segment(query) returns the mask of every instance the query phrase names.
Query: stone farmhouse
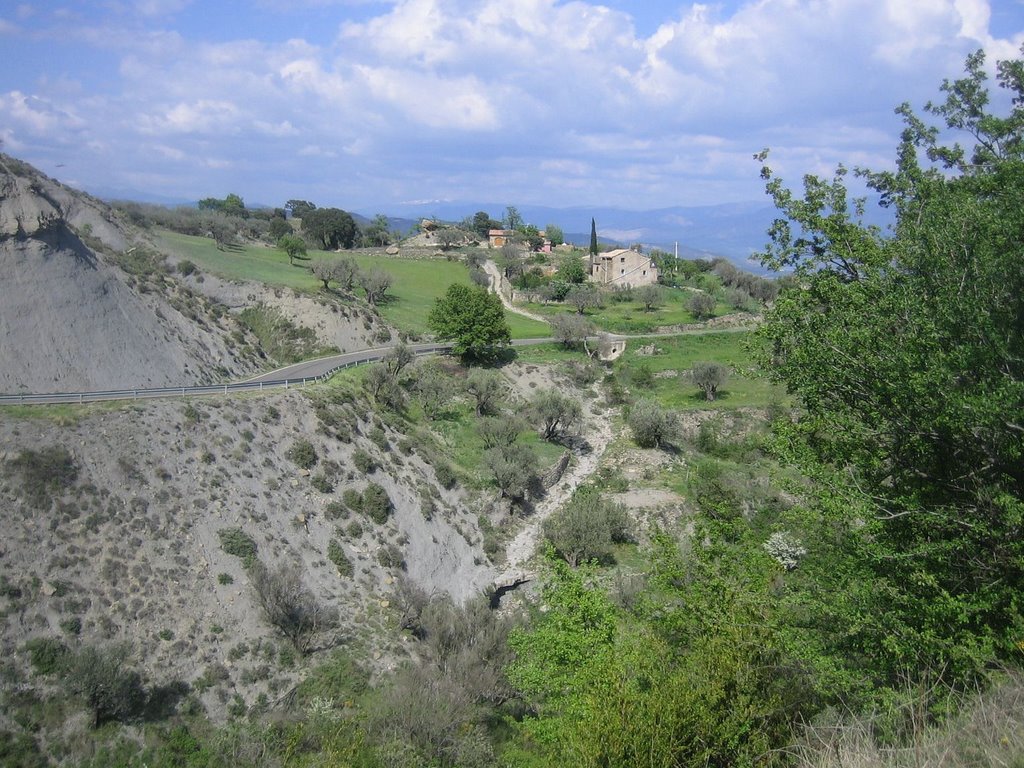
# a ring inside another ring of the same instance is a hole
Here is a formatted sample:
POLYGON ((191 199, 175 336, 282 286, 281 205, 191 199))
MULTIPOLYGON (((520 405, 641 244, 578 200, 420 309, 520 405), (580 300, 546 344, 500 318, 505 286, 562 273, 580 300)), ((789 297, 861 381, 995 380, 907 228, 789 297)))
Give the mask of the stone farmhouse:
POLYGON ((590 265, 590 280, 602 285, 615 286, 638 286, 657 283, 658 277, 657 267, 651 258, 632 249, 617 249, 591 256, 590 265))

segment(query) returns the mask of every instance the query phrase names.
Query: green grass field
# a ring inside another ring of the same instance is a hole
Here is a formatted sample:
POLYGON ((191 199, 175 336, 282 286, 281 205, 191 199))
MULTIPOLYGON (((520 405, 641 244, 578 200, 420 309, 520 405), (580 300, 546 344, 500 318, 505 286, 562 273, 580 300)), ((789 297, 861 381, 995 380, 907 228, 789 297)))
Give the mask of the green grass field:
MULTIPOLYGON (((667 407, 680 410, 713 408, 762 407, 775 403, 786 405, 791 403, 783 388, 770 382, 765 374, 758 369, 748 348, 752 338, 751 331, 711 331, 628 340, 626 352, 609 367, 635 398, 652 397, 667 407), (658 373, 669 372, 683 373, 698 361, 718 362, 730 367, 730 375, 714 402, 707 402, 699 389, 680 375, 658 377, 658 373), (656 355, 639 355, 638 349, 654 344, 656 355), (637 384, 646 378, 644 368, 650 373, 651 386, 637 384)), ((557 343, 518 348, 517 357, 521 362, 554 363, 573 360, 583 362, 586 358, 581 351, 567 350, 557 343)))
MULTIPOLYGON (((256 246, 242 246, 220 251, 211 239, 160 231, 159 242, 167 250, 192 261, 202 270, 231 280, 252 280, 270 285, 287 287, 312 294, 321 291, 321 283, 309 272, 308 267, 312 260, 331 257, 337 254, 313 250, 308 252, 311 259, 292 267, 283 252, 275 248, 256 246)), ((403 331, 418 334, 427 333, 426 317, 435 300, 453 283, 470 284, 468 272, 462 263, 441 258, 393 258, 386 255, 352 251, 344 255, 352 257, 362 269, 379 268, 393 275, 394 283, 386 300, 378 308, 386 321, 403 331)), ((545 324, 505 312, 513 338, 549 337, 551 329, 545 324)))
POLYGON ((660 337, 639 341, 629 341, 625 354, 615 363, 616 371, 627 384, 633 378, 636 371, 645 367, 654 375, 651 388, 631 387, 635 396, 651 396, 669 408, 680 409, 726 408, 750 406, 764 407, 774 403, 788 403, 785 390, 769 381, 766 375, 757 368, 749 347, 753 337, 749 331, 718 331, 705 333, 660 337), (703 392, 681 375, 658 377, 659 373, 673 371, 682 374, 698 361, 718 362, 729 367, 732 371, 714 402, 705 401, 703 392), (638 349, 652 343, 657 351, 652 355, 638 355, 638 349))
MULTIPOLYGON (((599 329, 615 333, 650 333, 660 327, 695 323, 697 320, 685 306, 692 292, 679 288, 664 288, 665 301, 662 306, 651 311, 645 311, 642 305, 634 301, 617 303, 606 300, 604 308, 586 310, 585 314, 599 329)), ((564 304, 523 303, 523 308, 541 316, 551 316, 576 310, 564 304)), ((716 316, 729 314, 732 310, 728 305, 719 302, 715 311, 716 316)))

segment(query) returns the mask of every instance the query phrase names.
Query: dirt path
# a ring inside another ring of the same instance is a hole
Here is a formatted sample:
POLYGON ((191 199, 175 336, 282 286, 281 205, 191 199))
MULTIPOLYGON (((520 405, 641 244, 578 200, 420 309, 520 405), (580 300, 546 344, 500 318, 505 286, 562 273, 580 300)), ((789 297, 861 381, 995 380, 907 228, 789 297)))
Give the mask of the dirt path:
POLYGON ((575 453, 576 463, 568 469, 561 479, 534 507, 534 512, 526 522, 525 526, 509 543, 506 549, 506 566, 495 582, 497 586, 502 587, 529 580, 534 575, 528 563, 535 553, 542 536, 542 527, 544 520, 560 508, 571 496, 575 489, 595 472, 602 457, 612 438, 611 414, 607 411, 592 414, 587 423, 584 435, 590 447, 585 453, 575 453))
POLYGON ((506 309, 514 313, 540 322, 547 323, 548 321, 545 317, 522 309, 515 306, 500 288, 503 277, 499 268, 493 261, 488 259, 484 261, 483 268, 490 278, 490 290, 498 295, 503 304, 506 309))

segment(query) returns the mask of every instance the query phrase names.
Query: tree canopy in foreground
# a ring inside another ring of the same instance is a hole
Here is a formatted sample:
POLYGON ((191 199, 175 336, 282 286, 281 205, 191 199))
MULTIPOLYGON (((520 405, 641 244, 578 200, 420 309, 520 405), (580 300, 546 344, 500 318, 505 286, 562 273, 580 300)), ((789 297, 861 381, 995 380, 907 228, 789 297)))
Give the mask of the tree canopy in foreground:
POLYGON ((766 164, 761 173, 782 216, 770 230, 771 243, 762 260, 768 267, 793 269, 797 279, 777 300, 761 330, 766 365, 807 408, 792 438, 805 454, 839 471, 832 487, 847 498, 845 523, 860 532, 853 538, 876 584, 861 607, 874 619, 846 629, 848 650, 877 655, 893 675, 910 664, 964 680, 995 658, 1019 657, 1024 587, 1024 303, 1024 61, 999 61, 996 81, 1014 100, 1008 116, 991 115, 983 52, 967 59, 965 78, 941 85, 945 100, 925 108, 945 126, 930 127, 905 104, 898 109, 905 123, 894 172, 855 171, 896 215, 891 233, 863 223, 864 200, 849 200, 842 166, 831 180, 806 176, 802 198, 786 188, 766 164), (970 146, 940 144, 946 129, 969 136, 970 146))

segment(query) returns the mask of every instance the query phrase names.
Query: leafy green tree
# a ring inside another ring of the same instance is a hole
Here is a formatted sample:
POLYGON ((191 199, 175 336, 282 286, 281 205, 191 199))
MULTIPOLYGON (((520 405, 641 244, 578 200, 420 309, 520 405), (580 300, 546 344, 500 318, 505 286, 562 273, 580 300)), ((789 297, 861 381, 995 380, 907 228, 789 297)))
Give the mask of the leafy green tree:
POLYGON ((292 229, 285 218, 281 217, 275 217, 270 220, 268 227, 268 234, 272 242, 278 242, 281 237, 292 233, 292 229))
POLYGON ((541 437, 545 440, 555 440, 574 427, 578 426, 582 418, 582 407, 577 399, 553 389, 540 390, 531 400, 529 406, 529 411, 534 422, 538 424, 541 437))
POLYGON ((716 305, 716 301, 714 297, 704 291, 692 292, 687 302, 687 309, 699 320, 707 319, 714 316, 716 305))
POLYGON ((316 205, 308 201, 295 199, 291 199, 285 205, 285 210, 289 212, 292 217, 301 219, 310 212, 317 209, 316 205))
POLYGON ((573 284, 581 284, 586 280, 587 272, 586 266, 582 258, 574 255, 569 257, 564 260, 558 271, 559 278, 566 283, 573 284))
POLYGON ((603 304, 603 297, 600 290, 597 286, 590 284, 585 283, 571 286, 565 296, 565 302, 575 307, 578 315, 583 315, 588 308, 600 308, 603 304))
POLYGON ((206 198, 199 200, 197 205, 200 210, 212 211, 221 213, 225 215, 240 218, 244 218, 248 217, 249 213, 245 206, 242 198, 238 195, 230 192, 224 199, 210 198, 206 198))
POLYGON ((760 333, 768 370, 800 398, 805 413, 791 440, 797 456, 811 456, 852 476, 863 495, 853 512, 864 525, 853 534, 876 580, 861 614, 886 618, 860 627, 847 641, 873 654, 891 682, 912 659, 914 669, 942 670, 945 678, 958 681, 975 675, 994 656, 1009 656, 1020 636, 1020 594, 1024 593, 1024 339, 1024 271, 1019 267, 1024 238, 1024 67, 1021 60, 997 62, 997 82, 1013 99, 1008 116, 992 114, 982 51, 968 57, 965 78, 942 84, 945 100, 924 108, 944 125, 931 127, 905 104, 898 109, 905 123, 894 172, 857 172, 896 215, 892 234, 863 223, 864 201, 849 199, 843 166, 828 180, 807 176, 802 196, 792 193, 765 164, 761 173, 781 215, 773 226, 764 264, 793 271, 796 277, 775 302, 760 333), (939 143, 948 130, 968 136, 969 146, 939 143))
POLYGON ((443 297, 438 298, 428 315, 427 323, 438 339, 454 341, 453 351, 463 357, 483 359, 493 356, 497 350, 509 344, 511 339, 500 298, 481 287, 453 284, 448 289, 443 297))
POLYGON ((544 521, 543 530, 545 537, 551 544, 560 557, 573 567, 590 560, 606 560, 610 555, 613 544, 631 540, 632 523, 624 507, 604 499, 598 491, 590 488, 583 488, 576 491, 566 506, 544 521))
POLYGON ((362 233, 363 243, 368 247, 380 247, 388 245, 392 240, 389 223, 385 214, 376 214, 372 220, 364 229, 362 233))
POLYGON ((563 230, 560 226, 553 224, 547 224, 544 229, 545 234, 552 246, 557 246, 565 243, 565 238, 563 230))
POLYGON ((650 284, 638 287, 634 292, 634 298, 644 307, 644 311, 649 312, 658 307, 662 306, 664 302, 664 292, 659 285, 650 284))
POLYGON ((309 209, 302 218, 302 231, 313 242, 317 244, 324 250, 335 250, 341 248, 349 249, 353 247, 358 233, 358 228, 355 221, 349 213, 343 210, 335 208, 309 209))
POLYGON ((689 372, 689 377, 704 394, 707 401, 712 401, 716 399, 718 390, 728 378, 729 370, 727 366, 716 362, 700 361, 693 364, 689 372))
POLYGON ((591 572, 588 568, 572 569, 563 561, 550 558, 550 569, 545 575, 542 590, 543 601, 549 610, 540 616, 528 630, 512 631, 508 642, 517 655, 507 672, 510 681, 541 714, 555 713, 569 704, 578 691, 575 685, 598 658, 611 647, 616 635, 616 611, 608 598, 599 588, 589 584, 591 572))
POLYGON ((516 207, 511 205, 507 206, 503 222, 506 228, 510 230, 519 230, 524 224, 523 218, 516 207))
POLYGON ((488 213, 484 211, 477 211, 472 218, 472 227, 482 240, 486 240, 488 236, 489 231, 493 229, 500 229, 502 226, 502 222, 492 219, 488 213))
POLYGON ((295 235, 284 235, 278 242, 277 247, 286 253, 289 259, 289 263, 294 266, 296 259, 302 259, 306 257, 307 251, 305 242, 302 238, 295 235))
POLYGON ((366 299, 369 304, 374 305, 383 300, 393 281, 393 276, 389 273, 383 270, 374 268, 358 274, 357 281, 365 293, 366 299))

